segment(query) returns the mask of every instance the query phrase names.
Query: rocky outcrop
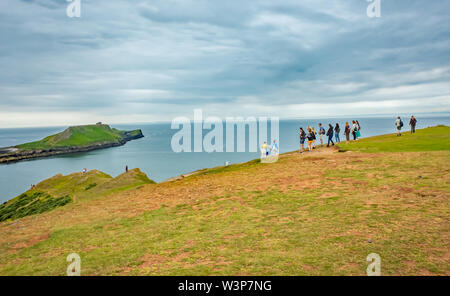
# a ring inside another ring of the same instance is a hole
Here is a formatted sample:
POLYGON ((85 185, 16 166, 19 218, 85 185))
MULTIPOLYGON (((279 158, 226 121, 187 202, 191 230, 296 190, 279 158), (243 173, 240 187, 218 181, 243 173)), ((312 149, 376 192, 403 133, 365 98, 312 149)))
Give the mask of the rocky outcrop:
POLYGON ((15 162, 23 160, 47 157, 61 155, 66 154, 86 152, 95 150, 108 148, 113 147, 121 146, 125 144, 129 141, 137 139, 144 137, 144 136, 141 130, 134 130, 136 131, 125 132, 122 139, 118 141, 114 142, 102 142, 84 146, 61 147, 57 147, 48 149, 34 150, 23 150, 13 147, 0 148, 0 163, 8 163, 15 162))
POLYGON ((134 130, 136 131, 126 132, 125 131, 124 138, 125 143, 129 141, 141 138, 145 137, 144 136, 141 130, 134 130))

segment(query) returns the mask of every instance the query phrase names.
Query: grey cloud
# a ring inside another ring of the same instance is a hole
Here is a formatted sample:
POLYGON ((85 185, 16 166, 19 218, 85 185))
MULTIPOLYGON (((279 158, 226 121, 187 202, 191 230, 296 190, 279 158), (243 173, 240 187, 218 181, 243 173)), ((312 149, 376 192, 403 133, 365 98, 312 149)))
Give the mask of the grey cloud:
POLYGON ((55 9, 63 7, 67 4, 63 2, 65 1, 55 0, 19 0, 27 4, 37 5, 50 9, 55 9))
POLYGON ((26 1, 2 0, 2 4, 9 9, 0 9, 0 67, 8 70, 0 72, 0 108, 4 111, 40 112, 46 110, 57 112, 81 111, 86 110, 117 115, 128 109, 140 114, 183 114, 196 107, 227 112, 239 112, 241 104, 251 104, 250 110, 268 106, 296 104, 398 99, 406 101, 414 97, 450 96, 450 90, 445 84, 450 85, 450 29, 447 12, 450 8, 450 2, 401 1, 382 1, 382 18, 371 19, 364 15, 368 2, 362 0, 340 1, 313 0, 255 1, 160 0, 152 1, 82 1, 82 18, 70 19, 65 14, 66 1, 44 0, 26 1), (145 93, 132 90, 147 90, 150 95, 146 98, 145 93))

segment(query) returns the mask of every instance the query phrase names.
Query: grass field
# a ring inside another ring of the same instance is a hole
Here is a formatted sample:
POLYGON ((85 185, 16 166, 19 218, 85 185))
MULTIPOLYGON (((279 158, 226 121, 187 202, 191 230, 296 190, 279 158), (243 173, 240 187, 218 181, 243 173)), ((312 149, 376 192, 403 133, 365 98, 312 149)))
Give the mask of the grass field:
POLYGON ((404 152, 427 151, 435 151, 450 150, 450 126, 440 126, 435 127, 417 130, 415 134, 412 134, 408 131, 403 132, 401 137, 397 137, 396 134, 392 134, 360 139, 356 141, 346 142, 339 144, 340 151, 380 152, 404 152))
POLYGON ((99 125, 90 125, 69 127, 69 128, 62 132, 54 135, 49 136, 39 141, 19 145, 16 147, 25 150, 34 150, 65 147, 74 147, 85 146, 93 144, 109 142, 118 142, 124 137, 124 131, 120 131, 116 129, 112 129, 107 125, 99 125))
MULTIPOLYGON (((450 275, 450 225, 449 221, 450 173, 450 152, 448 146, 431 152, 448 134, 448 130, 440 127, 417 132, 417 138, 433 134, 428 145, 416 147, 416 152, 371 153, 363 147, 375 139, 361 140, 349 147, 369 153, 352 152, 340 153, 333 149, 324 148, 309 154, 290 153, 281 155, 278 162, 271 164, 262 164, 256 161, 203 171, 178 181, 141 185, 131 189, 97 197, 83 198, 52 211, 0 224, 0 275, 64 275, 67 267, 66 256, 73 252, 80 254, 82 261, 82 275, 365 275, 367 265, 366 256, 373 252, 380 254, 382 275, 450 275)), ((384 137, 402 147, 408 147, 415 137, 384 137)))

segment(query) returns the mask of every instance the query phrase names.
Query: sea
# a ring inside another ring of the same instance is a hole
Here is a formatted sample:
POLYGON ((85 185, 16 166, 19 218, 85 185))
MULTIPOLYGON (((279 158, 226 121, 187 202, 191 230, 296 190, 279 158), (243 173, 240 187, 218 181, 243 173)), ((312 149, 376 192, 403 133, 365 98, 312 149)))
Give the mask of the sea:
MULTIPOLYGON (((127 165, 130 169, 139 168, 147 174, 149 178, 157 182, 161 182, 170 178, 204 168, 222 166, 227 162, 231 164, 245 162, 260 157, 260 152, 249 152, 248 142, 250 130, 246 128, 246 152, 174 152, 171 144, 173 136, 180 130, 171 128, 171 123, 162 123, 111 125, 113 127, 124 130, 141 129, 145 137, 137 140, 131 141, 122 146, 88 152, 23 161, 9 164, 0 164, 0 204, 28 190, 32 184, 36 184, 57 174, 69 174, 82 171, 83 168, 100 170, 114 177, 124 172, 127 165)), ((341 127, 341 141, 345 138, 342 132, 347 121, 351 122, 350 118, 321 118, 323 119, 293 120, 279 120, 279 141, 280 153, 299 150, 299 127, 305 128, 309 125, 314 126, 318 131, 318 122, 323 123, 326 129, 329 123, 334 124, 339 123, 341 127)), ((67 127, 38 127, 34 128, 0 128, 0 147, 7 147, 38 140, 50 135, 63 131, 67 127)), ((367 137, 395 132, 395 117, 359 118, 362 137, 367 137)), ((439 125, 450 125, 450 117, 417 117, 418 122, 417 129, 439 125)), ((404 118, 404 132, 409 131, 408 120, 404 118)), ((226 139, 224 130, 224 148, 226 145, 226 139)), ((209 132, 205 129, 203 135, 209 132)))

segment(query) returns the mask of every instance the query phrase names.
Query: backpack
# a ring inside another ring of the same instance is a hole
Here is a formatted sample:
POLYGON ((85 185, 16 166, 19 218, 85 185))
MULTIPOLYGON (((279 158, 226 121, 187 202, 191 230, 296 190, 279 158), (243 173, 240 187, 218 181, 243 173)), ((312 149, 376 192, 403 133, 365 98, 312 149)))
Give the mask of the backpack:
POLYGON ((400 122, 400 127, 403 127, 404 125, 402 119, 400 122))
POLYGON ((305 139, 306 137, 306 131, 305 133, 304 131, 300 133, 300 137, 301 139, 305 139))

